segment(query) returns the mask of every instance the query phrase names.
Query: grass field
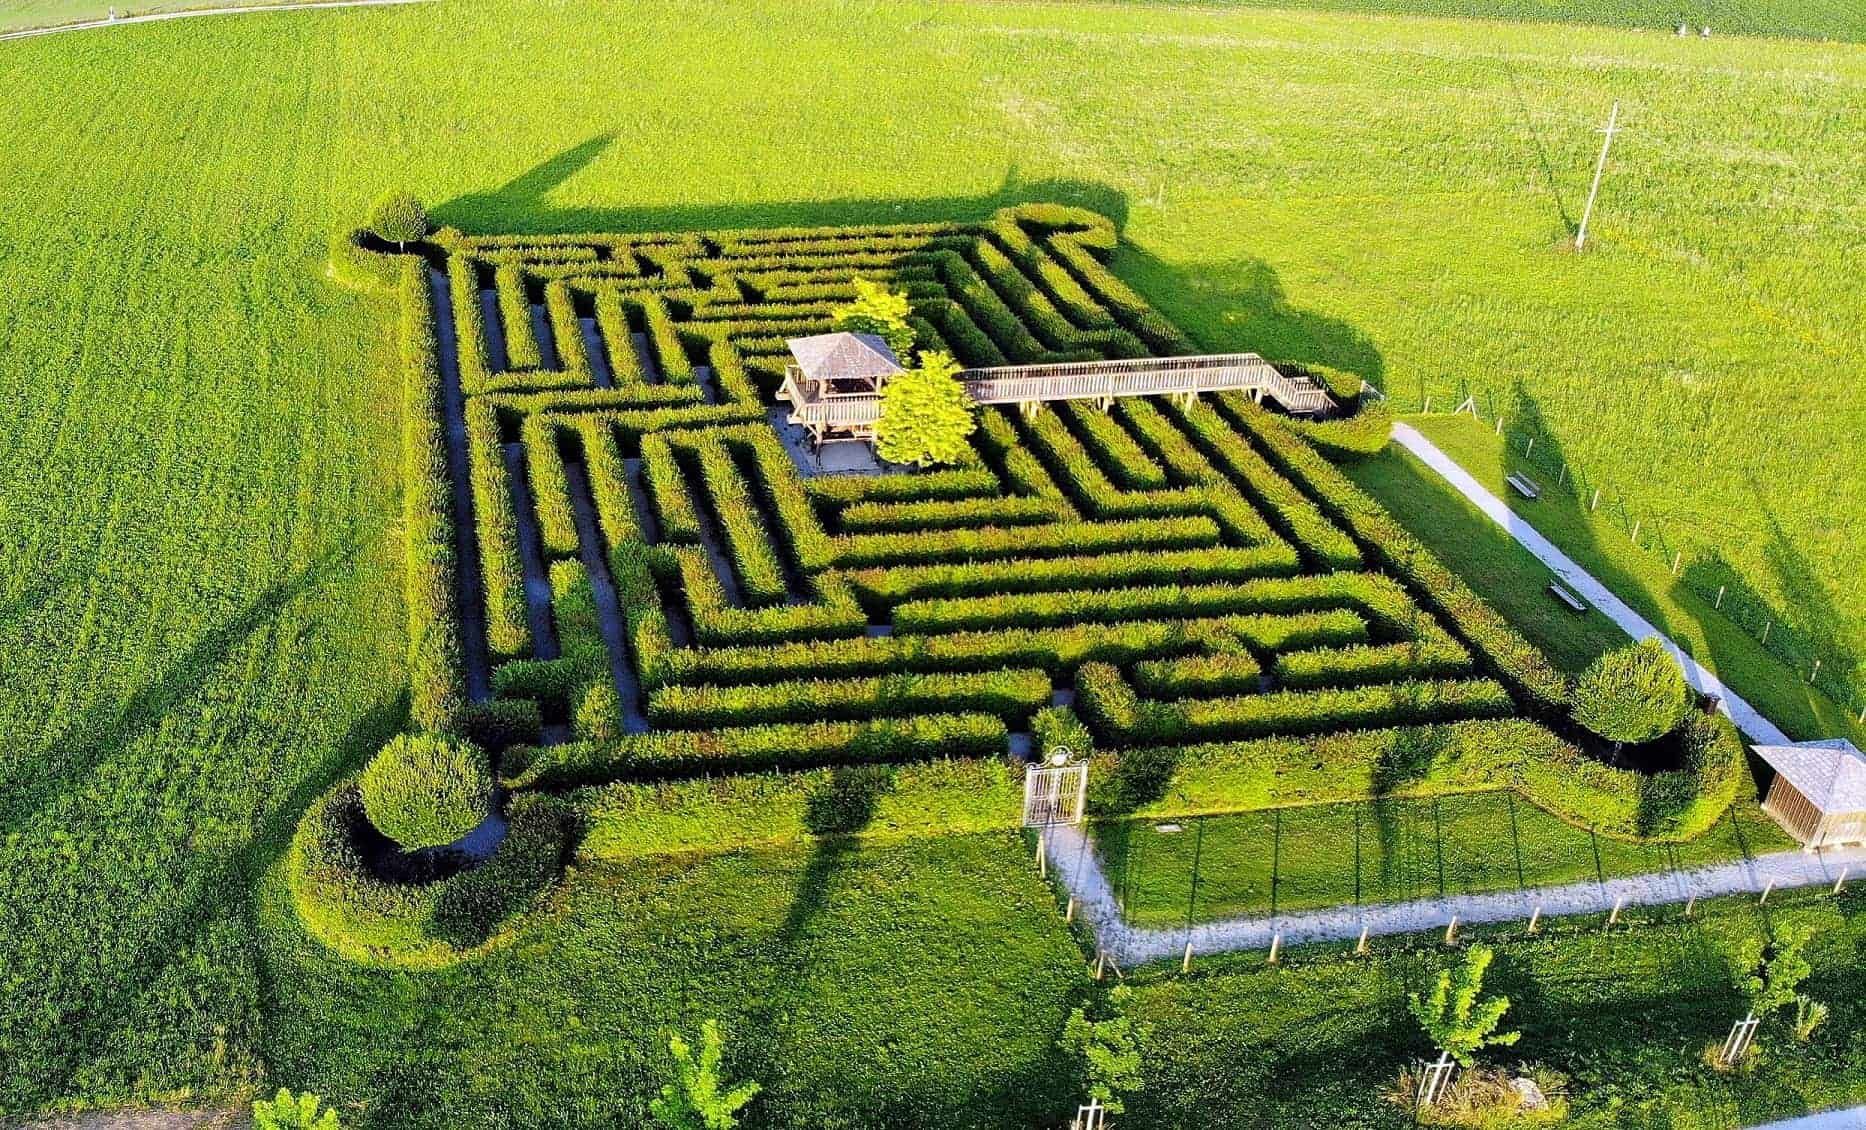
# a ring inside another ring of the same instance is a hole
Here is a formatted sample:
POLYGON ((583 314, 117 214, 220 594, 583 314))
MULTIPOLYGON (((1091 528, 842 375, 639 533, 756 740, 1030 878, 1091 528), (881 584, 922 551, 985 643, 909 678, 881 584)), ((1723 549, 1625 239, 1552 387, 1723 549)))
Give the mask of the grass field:
MULTIPOLYGON (((1469 938, 1492 940, 1499 952, 1485 987, 1512 998, 1505 1027, 1523 1031, 1517 1046, 1478 1053, 1483 1063, 1544 1065, 1568 1077, 1572 1127, 1694 1130, 1759 1124, 1791 1112, 1851 1105, 1866 1099, 1860 1030, 1862 921, 1858 902, 1811 904, 1764 914, 1747 901, 1704 905, 1693 921, 1674 914, 1624 930, 1602 931, 1598 919, 1527 941, 1518 929, 1471 931, 1469 938), (1729 965, 1743 940, 1798 921, 1820 929, 1807 992, 1834 1005, 1834 1015, 1809 1045, 1796 1044, 1780 1020, 1764 1029, 1761 1064, 1748 1076, 1727 1078, 1703 1066, 1704 1046, 1720 1040, 1743 1009, 1729 982, 1729 965)), ((1130 1103, 1130 1119, 1159 1128, 1330 1126, 1361 1128, 1412 1126, 1411 1112, 1384 1099, 1400 1069, 1430 1053, 1406 1009, 1406 994, 1420 990, 1450 956, 1429 936, 1377 946, 1371 959, 1354 959, 1342 947, 1289 956, 1285 968, 1264 968, 1261 955, 1211 961, 1189 978, 1160 973, 1139 986, 1129 1012, 1155 1025, 1145 1091, 1130 1103)))
POLYGON ((385 312, 321 278, 327 240, 389 182, 408 183, 447 221, 478 230, 649 229, 970 218, 1017 199, 1062 199, 1105 209, 1127 224, 1117 270, 1207 344, 1340 365, 1397 389, 1522 373, 1566 443, 1646 497, 1722 525, 1760 587, 1772 576, 1758 504, 1770 509, 1856 635, 1861 620, 1857 445, 1826 445, 1805 421, 1817 410, 1841 436, 1858 432, 1863 402, 1852 382, 1822 380, 1859 352, 1859 138, 1866 60, 1857 47, 1674 40, 1653 35, 1266 12, 1081 6, 644 4, 597 12, 537 2, 456 6, 189 21, 8 44, 0 53, 11 175, 0 187, 0 391, 17 419, 0 470, 0 1003, 0 1111, 224 1098, 280 1074, 365 1093, 398 1077, 326 1066, 283 1042, 327 1032, 330 1062, 365 1063, 373 993, 409 1002, 405 1043, 436 1040, 450 1022, 411 983, 385 976, 357 996, 281 998, 292 945, 255 889, 307 802, 402 723, 396 408, 385 312), (1629 121, 1586 259, 1559 251, 1584 190, 1600 115, 1617 96, 1629 121))
MULTIPOLYGON (((1857 715, 1807 684, 1808 670, 1795 670, 1715 608, 1714 603, 1673 576, 1664 555, 1636 548, 1606 510, 1588 511, 1586 501, 1552 489, 1533 502, 1521 499, 1503 483, 1506 475, 1519 470, 1546 478, 1546 473, 1507 453, 1492 431, 1467 415, 1420 417, 1410 422, 1621 598, 1798 739, 1843 735, 1866 745, 1866 732, 1857 715)), ((1577 621, 1542 593, 1540 611, 1529 587, 1547 571, 1516 547, 1492 547, 1500 533, 1474 534, 1470 541, 1455 535, 1431 541, 1455 568, 1480 569, 1485 583, 1472 582, 1557 657, 1581 658, 1567 641, 1574 633, 1563 625, 1606 625, 1596 613, 1577 621), (1521 567, 1499 567, 1513 558, 1521 567)), ((1414 527, 1445 521, 1453 504, 1419 501, 1448 495, 1448 487, 1410 456, 1394 448, 1379 456, 1379 466, 1356 476, 1414 527), (1431 479, 1430 490, 1400 491, 1390 484, 1431 479)), ((1822 623, 1838 623, 1837 596, 1822 594, 1811 616, 1822 623)))
POLYGON ((1431 545, 1433 551, 1565 671, 1577 675, 1600 654, 1629 642, 1626 634, 1599 613, 1578 616, 1552 599, 1547 587, 1554 577, 1543 564, 1421 462, 1394 444, 1380 453, 1344 468, 1351 478, 1415 534, 1431 545))
POLYGON ((1087 970, 1046 886, 1029 865, 1021 838, 1005 835, 637 861, 623 868, 582 867, 556 895, 552 918, 491 959, 421 977, 355 967, 300 933, 278 883, 262 890, 264 1052, 279 1074, 350 1102, 368 1126, 639 1126, 666 1070, 666 1032, 717 1017, 728 1036, 728 1070, 762 1083, 757 1126, 847 1130, 873 1126, 987 1128, 1052 1124, 1069 1097, 1060 1086, 1054 1042, 1071 1005, 1088 991, 1087 970))
POLYGON ((120 18, 150 14, 228 7, 252 7, 275 3, 290 3, 298 0, 162 0, 139 3, 129 2, 113 5, 92 0, 0 0, 0 33, 23 29, 55 26, 107 18, 113 11, 120 18))
POLYGON ((1239 916, 1574 883, 1716 863, 1797 846, 1752 803, 1735 808, 1707 834, 1679 845, 1639 845, 1604 838, 1563 822, 1506 791, 1292 807, 1176 821, 1182 830, 1162 833, 1157 821, 1117 821, 1097 825, 1094 838, 1127 920, 1138 925, 1170 926, 1239 916))
MULTIPOLYGON (((1671 32, 1682 22, 1690 23, 1693 35, 1708 24, 1716 35, 1789 36, 1859 42, 1866 39, 1866 14, 1843 0, 1527 0, 1233 0, 1246 6, 1338 12, 1376 13, 1403 16, 1425 15, 1469 19, 1590 23, 1671 32)), ((1173 3, 1177 0, 1135 0, 1139 2, 1173 3)))

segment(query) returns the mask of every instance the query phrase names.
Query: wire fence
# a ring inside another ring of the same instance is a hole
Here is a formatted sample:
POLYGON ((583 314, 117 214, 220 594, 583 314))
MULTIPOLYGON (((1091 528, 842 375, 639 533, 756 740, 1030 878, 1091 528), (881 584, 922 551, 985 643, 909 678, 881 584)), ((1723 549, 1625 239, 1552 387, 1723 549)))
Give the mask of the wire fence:
POLYGON ((1858 679, 1859 659, 1836 641, 1795 622, 1739 575, 1717 545, 1720 539, 1679 520, 1642 511, 1606 479, 1566 457, 1553 435, 1536 420, 1513 420, 1498 406, 1494 392, 1461 384, 1452 392, 1421 387, 1414 395, 1390 389, 1385 398, 1394 411, 1430 414, 1468 414, 1491 425, 1504 441, 1512 471, 1524 466, 1540 473, 1537 486, 1562 492, 1583 508, 1618 528, 1636 548, 1649 552, 1666 566, 1677 583, 1707 603, 1710 612, 1746 635, 1816 689, 1855 715, 1858 722, 1866 726, 1866 687, 1858 679))

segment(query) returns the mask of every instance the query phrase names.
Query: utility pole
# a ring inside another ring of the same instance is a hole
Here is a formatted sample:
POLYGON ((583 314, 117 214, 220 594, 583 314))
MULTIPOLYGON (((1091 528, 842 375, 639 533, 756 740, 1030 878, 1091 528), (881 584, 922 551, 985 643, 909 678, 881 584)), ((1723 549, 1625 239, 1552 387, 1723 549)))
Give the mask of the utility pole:
POLYGON ((1600 132, 1604 133, 1603 144, 1597 162, 1590 191, 1576 237, 1575 246, 1577 252, 1584 248, 1591 215, 1613 137, 1618 132, 1617 121, 1618 103, 1616 99, 1612 106, 1608 123, 1600 132))

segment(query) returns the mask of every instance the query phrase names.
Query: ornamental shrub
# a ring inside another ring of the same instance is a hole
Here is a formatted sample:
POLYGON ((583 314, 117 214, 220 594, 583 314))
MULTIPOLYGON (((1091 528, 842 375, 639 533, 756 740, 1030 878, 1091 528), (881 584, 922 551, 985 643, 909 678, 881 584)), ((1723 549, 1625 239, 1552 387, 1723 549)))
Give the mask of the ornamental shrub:
POLYGON ((949 353, 931 350, 921 355, 918 366, 891 377, 881 391, 881 414, 876 426, 876 445, 880 456, 893 462, 923 466, 957 462, 969 450, 966 440, 976 426, 970 399, 957 377, 960 367, 949 353))
POLYGON ((1576 721, 1594 733, 1616 743, 1650 741, 1673 731, 1683 720, 1689 707, 1689 692, 1678 664, 1655 637, 1600 656, 1580 677, 1575 685, 1573 713, 1576 721))
POLYGON ((309 1092, 296 1094, 282 1087, 271 1100, 256 1100, 253 1104, 253 1124, 256 1130, 340 1130, 340 1125, 335 1109, 321 1108, 320 1096, 309 1092))
POLYGON ((405 248, 406 243, 422 239, 430 230, 429 220, 419 200, 411 194, 403 191, 389 190, 379 197, 372 208, 370 216, 370 228, 379 238, 405 248))
POLYGON ((451 844, 476 827, 488 814, 494 788, 485 752, 466 742, 436 734, 399 735, 380 750, 361 775, 359 788, 370 823, 408 850, 451 844))

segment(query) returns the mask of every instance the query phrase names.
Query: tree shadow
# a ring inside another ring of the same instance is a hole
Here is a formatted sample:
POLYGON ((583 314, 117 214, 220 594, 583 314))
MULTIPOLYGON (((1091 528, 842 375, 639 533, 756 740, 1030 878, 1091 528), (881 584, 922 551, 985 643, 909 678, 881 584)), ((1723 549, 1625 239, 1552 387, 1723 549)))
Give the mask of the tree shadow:
MULTIPOLYGON (((62 1063, 35 1065, 41 1077, 56 1080, 42 1087, 45 1094, 69 1095, 90 1065, 88 1055, 135 1020, 146 988, 157 984, 171 966, 190 960, 195 942, 224 918, 219 912, 231 899, 246 899, 245 914, 238 916, 250 939, 260 935, 257 901, 249 897, 262 875, 272 867, 287 848, 302 813, 345 772, 364 761, 407 722, 409 703, 406 688, 382 699, 358 718, 318 763, 300 777, 289 793, 273 802, 241 845, 195 863, 191 897, 164 914, 160 925, 139 942, 128 959, 116 963, 113 977, 91 953, 72 952, 69 961, 83 973, 63 980, 88 986, 90 991, 60 1018, 62 1063)), ((277 999, 276 985, 255 941, 251 947, 254 978, 262 1001, 277 999)), ((254 1010, 261 1028, 252 1045, 263 1052, 267 1008, 254 1010)))
POLYGON ((1578 230, 1577 221, 1568 213, 1541 131, 1536 125, 1518 79, 1517 67, 1505 58, 1501 63, 1506 73, 1513 98, 1534 149, 1539 168, 1566 235, 1572 237, 1578 230))
POLYGON ((21 828, 60 797, 75 788, 105 760, 151 730, 202 692, 210 674, 230 657, 238 647, 275 618, 288 605, 319 585, 331 570, 352 561, 360 547, 360 537, 353 533, 305 567, 272 583, 239 612, 204 633, 156 677, 120 703, 100 701, 42 747, 19 762, 31 775, 0 783, 0 835, 21 828))
POLYGON ((1139 290, 1154 307, 1186 331, 1201 347, 1218 351, 1251 351, 1272 361, 1324 366, 1351 373, 1377 388, 1384 386, 1384 358, 1369 336, 1342 319, 1291 304, 1276 269, 1256 258, 1189 264, 1169 264, 1140 247, 1124 241, 1116 251, 1112 265, 1118 275, 1139 290))
POLYGON ((686 204, 658 206, 600 206, 554 203, 551 197, 570 179, 599 159, 616 139, 614 132, 604 132, 548 157, 498 188, 459 196, 429 209, 434 222, 468 231, 505 234, 603 232, 712 231, 754 228, 978 220, 1006 206, 1035 202, 1055 202, 1085 207, 1111 218, 1119 231, 1126 226, 1128 207, 1126 194, 1098 182, 1070 179, 1023 180, 1016 165, 1009 166, 997 190, 977 195, 909 199, 831 198, 815 201, 686 204))

